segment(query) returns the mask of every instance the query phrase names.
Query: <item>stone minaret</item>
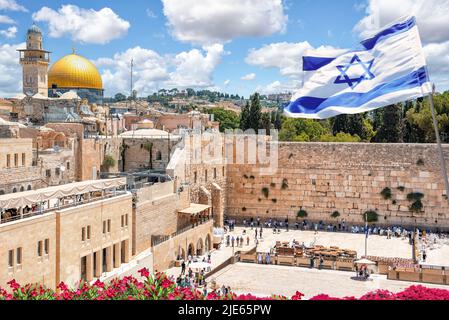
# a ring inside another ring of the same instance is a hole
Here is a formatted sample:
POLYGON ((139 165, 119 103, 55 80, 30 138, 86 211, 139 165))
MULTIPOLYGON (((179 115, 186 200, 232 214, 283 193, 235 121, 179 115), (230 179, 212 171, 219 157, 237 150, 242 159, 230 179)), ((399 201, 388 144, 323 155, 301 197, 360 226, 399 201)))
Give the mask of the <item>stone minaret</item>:
POLYGON ((20 63, 23 69, 23 93, 27 95, 34 95, 38 93, 48 98, 48 66, 50 61, 49 58, 50 52, 42 49, 42 32, 34 23, 27 32, 26 49, 17 50, 20 52, 20 63))

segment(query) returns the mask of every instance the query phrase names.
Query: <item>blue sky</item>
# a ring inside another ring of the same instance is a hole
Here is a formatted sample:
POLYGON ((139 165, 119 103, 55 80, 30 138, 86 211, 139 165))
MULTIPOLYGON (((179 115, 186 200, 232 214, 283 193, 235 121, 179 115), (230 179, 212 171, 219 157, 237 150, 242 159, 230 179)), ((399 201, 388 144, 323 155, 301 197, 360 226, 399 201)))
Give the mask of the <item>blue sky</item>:
MULTIPOLYGON (((136 88, 140 95, 146 95, 160 88, 180 87, 209 88, 247 96, 256 90, 266 93, 293 90, 298 84, 301 55, 305 48, 317 48, 324 45, 334 48, 348 48, 356 46, 369 27, 363 25, 363 21, 373 15, 377 6, 381 11, 381 24, 399 14, 385 0, 240 0, 222 0, 230 7, 222 7, 212 0, 109 0, 36 1, 26 0, 0 0, 0 50, 9 52, 9 59, 0 60, 0 70, 10 76, 0 76, 0 97, 19 91, 20 69, 13 56, 13 47, 24 42, 27 29, 35 20, 44 33, 44 47, 52 53, 52 62, 71 52, 74 45, 78 53, 92 60, 100 69, 108 96, 120 91, 129 93, 127 65, 131 57, 136 60, 136 88)), ((438 53, 449 60, 449 37, 443 36, 424 45, 438 46, 429 55, 438 53)), ((411 6, 409 11, 417 10, 416 5, 420 0, 399 0, 411 6)), ((445 75, 437 76, 442 86, 449 86, 449 81, 445 75)), ((425 34, 433 30, 426 26, 425 34)))

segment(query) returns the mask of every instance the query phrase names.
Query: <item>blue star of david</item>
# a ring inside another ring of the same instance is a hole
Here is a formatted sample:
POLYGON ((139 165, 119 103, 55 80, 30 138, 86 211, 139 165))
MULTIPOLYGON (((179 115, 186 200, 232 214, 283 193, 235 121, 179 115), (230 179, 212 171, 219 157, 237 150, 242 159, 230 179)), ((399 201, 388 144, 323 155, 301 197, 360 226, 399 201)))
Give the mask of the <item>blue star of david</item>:
POLYGON ((371 80, 375 78, 375 75, 371 71, 374 61, 374 59, 368 62, 362 62, 358 55, 354 55, 349 64, 337 66, 338 70, 342 73, 337 78, 334 83, 337 84, 341 84, 345 83, 349 85, 353 89, 364 80, 371 80), (356 78, 350 78, 347 73, 350 68, 355 65, 359 65, 363 68, 364 72, 360 77, 356 78))

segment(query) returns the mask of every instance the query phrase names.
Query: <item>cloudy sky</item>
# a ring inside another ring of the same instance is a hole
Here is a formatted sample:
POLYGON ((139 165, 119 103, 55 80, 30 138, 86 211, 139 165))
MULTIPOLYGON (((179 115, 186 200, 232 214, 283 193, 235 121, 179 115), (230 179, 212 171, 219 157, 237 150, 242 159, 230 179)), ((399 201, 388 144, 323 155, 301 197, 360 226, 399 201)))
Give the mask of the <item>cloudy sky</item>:
POLYGON ((107 96, 120 92, 129 94, 129 66, 132 58, 135 64, 135 87, 142 97, 162 88, 182 88, 211 89, 248 96, 256 90, 263 93, 282 92, 296 89, 301 78, 301 57, 307 49, 325 50, 337 48, 356 48, 361 39, 369 36, 379 28, 404 15, 411 14, 416 15, 432 78, 437 84, 438 90, 449 90, 449 0, 211 0, 74 0, 70 1, 0 0, 0 96, 7 97, 21 91, 21 72, 16 49, 23 47, 27 29, 34 21, 43 30, 45 39, 44 48, 52 52, 51 59, 56 61, 76 47, 77 53, 87 57, 96 64, 102 75, 107 96))

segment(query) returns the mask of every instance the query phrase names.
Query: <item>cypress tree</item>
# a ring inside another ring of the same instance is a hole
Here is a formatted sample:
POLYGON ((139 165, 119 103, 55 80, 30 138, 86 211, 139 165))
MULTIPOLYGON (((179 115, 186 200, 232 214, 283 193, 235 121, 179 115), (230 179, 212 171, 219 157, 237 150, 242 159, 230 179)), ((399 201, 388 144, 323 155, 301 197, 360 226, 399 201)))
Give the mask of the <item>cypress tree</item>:
POLYGON ((378 131, 376 138, 376 141, 382 143, 403 143, 403 112, 401 104, 397 104, 384 108, 382 119, 382 124, 378 131))

